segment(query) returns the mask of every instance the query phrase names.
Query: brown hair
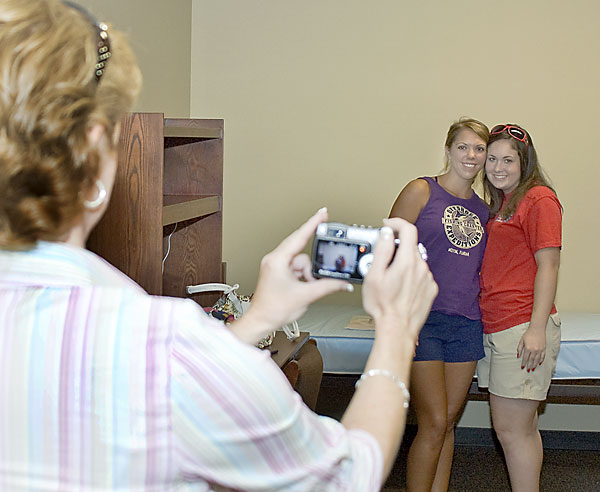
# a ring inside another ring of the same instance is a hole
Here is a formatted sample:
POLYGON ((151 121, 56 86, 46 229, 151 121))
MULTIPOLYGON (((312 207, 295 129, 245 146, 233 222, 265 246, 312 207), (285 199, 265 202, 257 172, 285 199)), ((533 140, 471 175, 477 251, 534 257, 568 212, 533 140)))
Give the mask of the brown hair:
POLYGON ((83 191, 91 189, 99 171, 99 153, 88 145, 88 131, 95 123, 103 126, 111 146, 121 117, 132 105, 141 85, 141 75, 131 50, 123 35, 109 26, 108 31, 111 55, 101 79, 97 80, 95 70, 98 55, 97 44, 98 29, 87 15, 57 0, 3 0, 0 4, 0 159, 0 247, 11 248, 29 246, 40 240, 56 240, 63 236, 73 221, 83 210, 83 191))
POLYGON ((489 204, 491 217, 498 215, 501 219, 506 219, 513 215, 520 201, 530 189, 536 186, 546 186, 556 194, 548 178, 539 163, 537 154, 530 134, 519 125, 511 124, 507 124, 511 126, 515 126, 523 131, 527 137, 527 140, 523 142, 512 137, 505 131, 496 134, 490 135, 488 146, 499 140, 508 140, 513 148, 518 154, 520 162, 520 178, 519 183, 503 208, 502 205, 505 195, 503 191, 496 188, 492 185, 485 172, 483 178, 484 198, 489 204))
MULTIPOLYGON (((463 116, 452 124, 448 130, 445 144, 445 148, 449 149, 452 145, 459 132, 465 129, 469 129, 482 139, 487 145, 489 138, 489 129, 485 124, 476 119, 465 117, 463 116)), ((446 157, 445 160, 445 169, 448 169, 448 162, 446 157)))

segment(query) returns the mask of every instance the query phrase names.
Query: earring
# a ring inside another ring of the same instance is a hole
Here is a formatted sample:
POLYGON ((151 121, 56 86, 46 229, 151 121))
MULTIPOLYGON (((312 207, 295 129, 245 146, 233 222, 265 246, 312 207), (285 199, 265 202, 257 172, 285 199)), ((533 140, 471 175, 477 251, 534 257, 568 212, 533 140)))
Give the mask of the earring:
POLYGON ((89 210, 93 210, 97 208, 102 205, 105 200, 107 196, 106 190, 102 182, 98 178, 95 183, 98 190, 98 194, 95 199, 91 201, 85 200, 83 203, 85 207, 89 210))

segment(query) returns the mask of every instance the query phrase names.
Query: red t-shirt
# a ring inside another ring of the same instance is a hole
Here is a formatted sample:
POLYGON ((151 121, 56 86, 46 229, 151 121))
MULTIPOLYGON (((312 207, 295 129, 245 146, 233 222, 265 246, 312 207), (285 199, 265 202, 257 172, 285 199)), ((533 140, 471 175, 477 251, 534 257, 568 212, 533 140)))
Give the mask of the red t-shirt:
MULTIPOLYGON (((534 284, 537 267, 534 255, 538 250, 549 247, 561 247, 561 232, 562 212, 560 203, 554 193, 546 186, 537 186, 530 189, 520 202, 514 214, 508 219, 490 219, 487 225, 488 240, 484 255, 480 278, 481 289, 480 303, 484 333, 494 333, 530 321, 533 307, 534 284)), ((554 304, 551 313, 557 312, 554 304)))

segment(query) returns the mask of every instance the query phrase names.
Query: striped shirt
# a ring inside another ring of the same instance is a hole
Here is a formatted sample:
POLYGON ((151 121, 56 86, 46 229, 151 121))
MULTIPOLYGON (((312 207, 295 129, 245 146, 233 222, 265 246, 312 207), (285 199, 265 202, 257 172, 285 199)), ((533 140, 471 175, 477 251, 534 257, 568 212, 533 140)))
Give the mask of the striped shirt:
POLYGON ((371 435, 361 430, 348 430, 333 419, 316 415, 303 404, 269 354, 239 341, 226 327, 209 317, 191 300, 149 296, 130 279, 91 252, 65 244, 40 242, 32 251, 0 251, 0 491, 95 491, 236 490, 343 491, 380 490, 383 465, 380 447, 371 435))

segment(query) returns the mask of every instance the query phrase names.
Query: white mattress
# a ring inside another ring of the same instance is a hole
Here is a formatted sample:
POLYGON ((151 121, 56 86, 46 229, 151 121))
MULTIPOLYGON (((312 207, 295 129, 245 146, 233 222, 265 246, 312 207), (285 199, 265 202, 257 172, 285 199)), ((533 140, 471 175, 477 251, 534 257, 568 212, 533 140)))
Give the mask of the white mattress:
MULTIPOLYGON (((372 345, 374 330, 353 330, 345 328, 352 316, 366 314, 361 308, 349 306, 317 304, 310 307, 306 314, 298 320, 301 331, 308 331, 316 341, 323 358, 325 373, 342 374, 358 374, 362 372, 372 345)), ((562 341, 554 379, 600 379, 600 314, 560 312, 562 323, 562 341)))

